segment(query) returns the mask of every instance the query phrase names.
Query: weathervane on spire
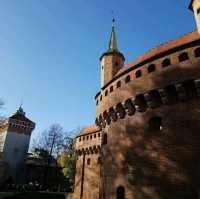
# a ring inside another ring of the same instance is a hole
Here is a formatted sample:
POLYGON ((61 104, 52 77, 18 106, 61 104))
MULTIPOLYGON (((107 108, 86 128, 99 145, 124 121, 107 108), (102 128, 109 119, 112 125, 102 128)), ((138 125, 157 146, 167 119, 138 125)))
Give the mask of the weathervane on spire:
POLYGON ((20 108, 22 108, 23 104, 23 100, 21 98, 20 108))
POLYGON ((22 107, 23 105, 23 101, 22 99, 18 110, 17 111, 18 114, 25 115, 25 113, 22 107))
MULTIPOLYGON (((114 16, 112 18, 112 29, 110 38, 108 52, 118 52, 117 46, 117 42, 115 32, 115 20, 114 16)), ((113 9, 112 11, 112 16, 113 14, 114 15, 113 9)))
POLYGON ((116 26, 115 25, 115 21, 114 12, 112 9, 111 13, 112 11, 112 27, 116 26))

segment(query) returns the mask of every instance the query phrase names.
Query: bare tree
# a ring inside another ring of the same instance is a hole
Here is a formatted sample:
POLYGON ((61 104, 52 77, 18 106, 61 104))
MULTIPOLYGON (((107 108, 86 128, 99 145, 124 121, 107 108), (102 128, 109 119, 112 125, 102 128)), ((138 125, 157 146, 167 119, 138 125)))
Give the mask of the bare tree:
POLYGON ((62 127, 58 124, 54 124, 50 126, 49 129, 45 130, 42 134, 43 137, 41 141, 42 147, 44 149, 48 151, 49 155, 50 156, 55 155, 53 156, 57 156, 62 149, 63 145, 63 136, 64 132, 62 127))
POLYGON ((63 136, 64 132, 62 127, 58 124, 52 124, 49 128, 42 132, 41 135, 38 139, 34 141, 34 145, 36 145, 32 147, 35 151, 37 150, 45 152, 46 156, 42 157, 44 158, 45 165, 44 163, 44 186, 47 187, 48 187, 48 182, 49 170, 51 166, 53 159, 55 160, 55 159, 61 151, 63 147, 63 140, 64 142, 63 136))

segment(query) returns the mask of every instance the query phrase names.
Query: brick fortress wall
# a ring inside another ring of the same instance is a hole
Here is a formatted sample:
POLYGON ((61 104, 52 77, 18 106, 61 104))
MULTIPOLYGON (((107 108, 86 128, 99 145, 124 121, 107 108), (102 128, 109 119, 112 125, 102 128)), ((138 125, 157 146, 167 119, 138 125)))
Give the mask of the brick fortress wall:
POLYGON ((125 67, 122 72, 118 75, 97 94, 96 99, 96 123, 103 131, 102 137, 107 136, 107 143, 102 146, 102 161, 101 188, 102 198, 107 199, 115 199, 117 194, 119 195, 124 193, 126 199, 150 198, 158 199, 162 198, 171 199, 171 198, 182 199, 187 198, 194 199, 198 198, 199 186, 198 182, 200 165, 199 157, 200 153, 200 136, 199 132, 200 128, 200 105, 199 101, 200 93, 200 39, 196 31, 176 40, 170 42, 155 49, 146 55, 149 59, 143 57, 136 65, 125 67))

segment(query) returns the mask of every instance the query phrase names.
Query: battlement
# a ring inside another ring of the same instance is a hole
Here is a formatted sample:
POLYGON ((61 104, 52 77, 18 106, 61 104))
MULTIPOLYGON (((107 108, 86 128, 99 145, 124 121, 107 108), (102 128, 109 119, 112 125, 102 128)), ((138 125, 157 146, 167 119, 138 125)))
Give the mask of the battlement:
POLYGON ((98 126, 94 125, 91 126, 86 128, 85 128, 81 131, 80 135, 76 137, 76 142, 75 147, 76 145, 76 151, 78 155, 87 154, 89 154, 100 153, 101 143, 101 130, 98 126))
POLYGON ((133 116, 136 112, 144 112, 148 109, 154 109, 159 107, 163 105, 173 105, 180 102, 185 102, 189 100, 195 99, 199 99, 200 95, 200 79, 195 79, 197 80, 188 80, 181 83, 175 84, 171 84, 163 88, 152 90, 146 93, 137 95, 136 97, 127 99, 123 102, 119 103, 115 106, 111 107, 107 110, 106 110, 96 119, 96 123, 99 127, 103 128, 107 125, 111 125, 111 122, 115 122, 119 119, 123 119, 127 116, 133 116))

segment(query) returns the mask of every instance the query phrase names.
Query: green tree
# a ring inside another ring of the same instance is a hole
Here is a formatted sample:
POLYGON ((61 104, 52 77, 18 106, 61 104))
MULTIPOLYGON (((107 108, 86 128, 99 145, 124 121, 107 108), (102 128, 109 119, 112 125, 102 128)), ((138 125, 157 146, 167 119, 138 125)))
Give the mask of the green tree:
POLYGON ((75 172, 76 157, 75 152, 74 143, 74 139, 68 136, 66 136, 65 139, 63 148, 64 148, 63 152, 58 156, 57 160, 58 164, 62 167, 62 172, 66 179, 67 183, 71 186, 74 184, 75 172))

